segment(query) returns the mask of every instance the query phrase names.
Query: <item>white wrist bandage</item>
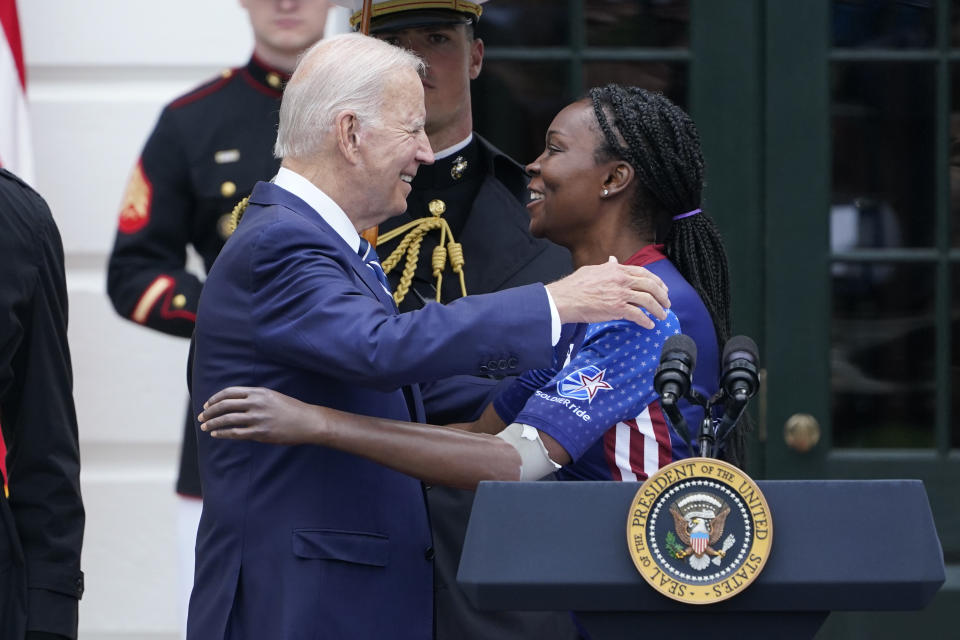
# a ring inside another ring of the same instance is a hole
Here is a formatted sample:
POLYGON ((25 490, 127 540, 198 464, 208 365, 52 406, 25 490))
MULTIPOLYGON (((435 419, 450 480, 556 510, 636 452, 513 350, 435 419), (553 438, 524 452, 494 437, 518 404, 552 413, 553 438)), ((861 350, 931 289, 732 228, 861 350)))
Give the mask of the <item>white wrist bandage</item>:
POLYGON ((533 427, 525 424, 513 423, 500 432, 497 436, 511 445, 517 450, 521 458, 521 475, 520 480, 538 480, 562 467, 550 459, 546 448, 541 439, 538 431, 533 427))

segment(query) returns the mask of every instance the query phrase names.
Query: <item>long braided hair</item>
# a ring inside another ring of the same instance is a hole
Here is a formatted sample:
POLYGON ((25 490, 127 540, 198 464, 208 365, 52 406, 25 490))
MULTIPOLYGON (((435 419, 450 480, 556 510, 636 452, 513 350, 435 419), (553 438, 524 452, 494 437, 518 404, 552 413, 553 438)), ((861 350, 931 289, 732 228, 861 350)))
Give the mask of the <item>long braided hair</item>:
MULTIPOLYGON (((604 87, 590 89, 589 96, 604 139, 595 153, 598 163, 620 158, 632 166, 639 182, 631 207, 631 222, 638 231, 664 244, 667 256, 681 274, 695 289, 705 305, 714 325, 719 349, 723 348, 731 333, 729 277, 727 259, 723 241, 712 219, 704 212, 674 220, 675 216, 700 209, 704 182, 704 165, 698 133, 691 117, 661 94, 638 88, 610 84, 604 87)), ((744 464, 745 428, 743 422, 728 440, 721 453, 722 458, 736 465, 744 464)))

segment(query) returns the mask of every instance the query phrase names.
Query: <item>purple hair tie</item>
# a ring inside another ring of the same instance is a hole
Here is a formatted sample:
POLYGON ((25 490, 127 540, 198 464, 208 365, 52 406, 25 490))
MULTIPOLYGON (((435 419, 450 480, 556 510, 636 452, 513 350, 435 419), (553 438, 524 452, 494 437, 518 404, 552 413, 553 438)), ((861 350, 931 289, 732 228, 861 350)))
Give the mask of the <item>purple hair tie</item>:
POLYGON ((675 221, 695 215, 701 213, 701 209, 697 207, 697 209, 681 214, 673 216, 672 220, 675 221))

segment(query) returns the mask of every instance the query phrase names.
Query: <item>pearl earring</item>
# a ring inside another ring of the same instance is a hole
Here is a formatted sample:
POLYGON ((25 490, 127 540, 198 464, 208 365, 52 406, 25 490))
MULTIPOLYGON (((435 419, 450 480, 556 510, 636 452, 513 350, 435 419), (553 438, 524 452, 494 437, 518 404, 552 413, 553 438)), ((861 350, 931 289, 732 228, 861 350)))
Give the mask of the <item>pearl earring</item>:
POLYGON ((602 192, 603 197, 604 196, 607 196, 609 193, 608 189, 604 188, 602 192))

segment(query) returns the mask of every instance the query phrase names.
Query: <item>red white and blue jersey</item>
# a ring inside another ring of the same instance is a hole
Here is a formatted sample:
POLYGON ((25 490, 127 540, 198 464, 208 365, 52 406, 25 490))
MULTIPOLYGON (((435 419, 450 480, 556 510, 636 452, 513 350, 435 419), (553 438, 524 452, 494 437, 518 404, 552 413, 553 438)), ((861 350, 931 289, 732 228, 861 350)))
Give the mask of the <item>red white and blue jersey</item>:
MULTIPOLYGON (((526 423, 553 437, 569 454, 573 460, 556 474, 563 480, 591 480, 642 481, 664 465, 692 455, 696 448, 685 441, 669 426, 652 383, 665 339, 681 332, 691 337, 698 346, 697 366, 693 374, 693 387, 707 398, 717 391, 719 367, 718 349, 713 324, 699 295, 666 258, 660 245, 649 245, 626 262, 645 267, 662 278, 668 288, 672 306, 665 321, 656 321, 653 330, 625 321, 565 326, 555 352, 553 368, 531 371, 520 377, 494 401, 498 415, 507 423, 526 423)), ((695 440, 703 415, 703 410, 682 400, 680 407, 695 440)))

